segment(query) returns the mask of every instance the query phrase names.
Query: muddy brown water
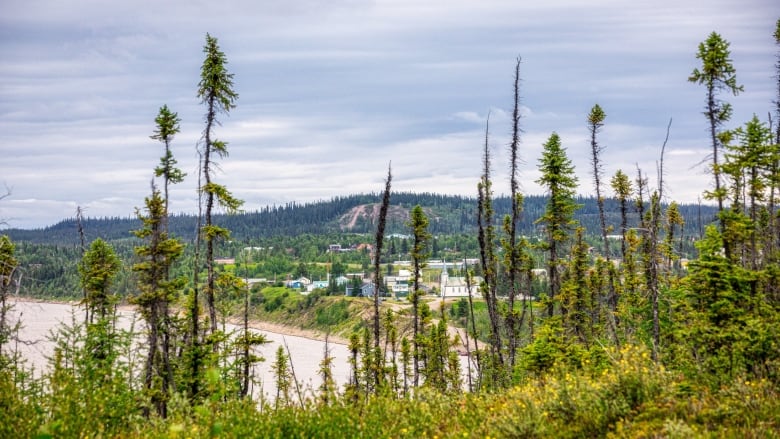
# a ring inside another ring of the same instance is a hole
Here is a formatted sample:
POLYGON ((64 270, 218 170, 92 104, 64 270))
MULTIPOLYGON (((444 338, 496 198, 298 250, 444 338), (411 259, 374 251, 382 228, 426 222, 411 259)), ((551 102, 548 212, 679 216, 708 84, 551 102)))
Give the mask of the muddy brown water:
MULTIPOLYGON (((71 304, 22 301, 14 301, 11 315, 12 321, 21 321, 22 326, 18 336, 19 342, 12 342, 9 348, 17 350, 25 360, 25 365, 34 368, 36 377, 50 370, 48 358, 52 355, 54 348, 53 342, 49 340, 51 333, 64 324, 71 324, 74 318, 78 321, 83 321, 84 313, 81 307, 71 304)), ((319 367, 324 355, 325 342, 302 337, 258 330, 253 331, 264 335, 270 342, 255 349, 266 360, 254 366, 254 378, 256 382, 253 392, 256 396, 262 395, 272 400, 275 392, 275 380, 271 369, 279 346, 289 350, 292 365, 301 390, 310 397, 320 385, 319 367)), ((328 349, 332 360, 332 372, 337 385, 341 388, 349 381, 348 350, 344 344, 328 343, 328 349)), ((127 329, 133 327, 134 333, 138 334, 138 340, 143 340, 144 324, 132 310, 120 309, 119 313, 118 326, 127 329)), ((139 353, 136 357, 137 369, 141 370, 143 356, 139 353)), ((227 331, 236 330, 235 326, 227 325, 227 331)), ((292 397, 297 398, 295 388, 292 397)))

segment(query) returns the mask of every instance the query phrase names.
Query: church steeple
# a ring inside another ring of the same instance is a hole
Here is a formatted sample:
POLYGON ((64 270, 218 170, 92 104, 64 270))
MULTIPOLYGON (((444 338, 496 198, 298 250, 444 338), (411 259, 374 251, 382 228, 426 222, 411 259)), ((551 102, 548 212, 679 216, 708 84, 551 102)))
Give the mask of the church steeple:
POLYGON ((443 297, 445 293, 448 282, 448 273, 446 263, 446 259, 443 263, 443 265, 442 272, 440 276, 440 293, 443 297))

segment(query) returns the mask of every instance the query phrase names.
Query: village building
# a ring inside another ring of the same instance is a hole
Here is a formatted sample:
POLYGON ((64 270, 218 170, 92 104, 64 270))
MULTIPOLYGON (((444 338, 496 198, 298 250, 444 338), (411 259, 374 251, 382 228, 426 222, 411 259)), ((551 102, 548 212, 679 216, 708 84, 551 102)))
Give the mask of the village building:
POLYGON ((317 289, 327 289, 331 286, 331 281, 337 286, 344 286, 350 280, 344 276, 339 276, 335 278, 331 279, 329 272, 325 280, 312 281, 309 285, 306 286, 306 291, 311 292, 317 289))
POLYGON ((268 279, 266 278, 249 278, 245 280, 250 287, 256 284, 265 284, 269 283, 268 279))
POLYGON ((300 277, 300 278, 288 281, 286 284, 287 287, 297 289, 303 289, 308 287, 312 282, 311 280, 305 277, 300 277))
POLYGON ((320 280, 318 281, 314 281, 306 287, 307 291, 310 292, 316 289, 324 289, 328 288, 329 284, 329 281, 325 280, 320 280))
POLYGON ((345 289, 346 296, 368 297, 373 298, 374 296, 374 283, 370 281, 362 283, 358 291, 354 291, 354 287, 353 287, 348 284, 345 289))
MULTIPOLYGON (((469 289, 465 277, 453 276, 449 276, 447 270, 443 268, 440 279, 440 289, 439 294, 441 298, 456 297, 469 297, 469 289)), ((482 278, 478 276, 474 276, 471 281, 471 294, 475 296, 479 296, 479 284, 482 282, 482 278)))
POLYGON ((410 291, 410 287, 409 285, 411 277, 411 271, 405 269, 401 269, 396 276, 386 276, 384 279, 386 286, 395 298, 407 297, 410 291))

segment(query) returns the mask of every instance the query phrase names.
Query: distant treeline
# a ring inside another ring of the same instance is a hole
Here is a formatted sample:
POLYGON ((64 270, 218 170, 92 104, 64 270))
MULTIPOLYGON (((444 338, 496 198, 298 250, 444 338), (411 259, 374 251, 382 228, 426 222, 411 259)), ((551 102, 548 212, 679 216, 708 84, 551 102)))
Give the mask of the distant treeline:
MULTIPOLYGON (((254 238, 308 234, 318 235, 343 232, 362 233, 374 233, 376 226, 372 218, 361 218, 350 228, 346 229, 343 217, 356 207, 380 202, 380 194, 358 194, 302 204, 293 202, 282 205, 268 206, 256 211, 237 214, 217 216, 215 222, 231 230, 234 239, 245 241, 254 238)), ((392 194, 391 205, 400 207, 404 213, 419 203, 431 219, 430 232, 435 235, 443 235, 463 233, 476 233, 476 199, 472 197, 426 193, 399 192, 392 194)), ((80 240, 75 217, 45 228, 32 230, 10 229, 2 231, 14 241, 63 245, 77 244, 80 240)), ((130 231, 140 228, 140 221, 135 218, 115 218, 87 218, 82 221, 87 243, 98 237, 110 241, 132 238, 130 231)), ((685 220, 684 236, 700 236, 704 226, 714 220, 717 209, 713 206, 694 204, 680 204, 679 209, 685 220)), ((548 197, 532 195, 524 198, 523 215, 518 229, 521 234, 534 236, 538 231, 536 220, 544 213, 548 197)), ((580 197, 577 202, 581 205, 574 218, 592 234, 599 234, 598 211, 595 197, 580 197)), ((172 233, 186 241, 193 240, 197 227, 197 218, 192 215, 178 215, 170 217, 170 229, 172 233)), ((605 199, 607 222, 618 235, 619 209, 616 199, 605 199)), ((406 225, 408 215, 388 217, 387 232, 407 234, 409 230, 406 225)), ((510 202, 508 197, 498 197, 494 205, 499 218, 509 212, 510 202)), ((630 226, 635 226, 637 214, 633 213, 630 217, 635 221, 630 226)))

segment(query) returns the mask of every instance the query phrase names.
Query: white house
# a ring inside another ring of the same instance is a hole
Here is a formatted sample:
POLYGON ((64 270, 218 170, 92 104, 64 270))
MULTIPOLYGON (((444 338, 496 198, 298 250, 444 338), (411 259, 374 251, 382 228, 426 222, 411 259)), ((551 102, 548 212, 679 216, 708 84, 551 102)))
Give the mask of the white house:
POLYGON ((328 288, 329 284, 329 281, 325 280, 321 280, 319 281, 314 281, 306 287, 307 292, 311 292, 316 289, 324 289, 328 288))
POLYGON ((303 276, 297 279, 288 281, 286 284, 287 287, 296 289, 301 288, 305 288, 309 286, 312 282, 311 280, 303 276))
POLYGON ((396 276, 386 276, 384 279, 388 289, 396 298, 401 297, 407 297, 410 291, 409 284, 411 276, 411 271, 402 268, 396 276))

